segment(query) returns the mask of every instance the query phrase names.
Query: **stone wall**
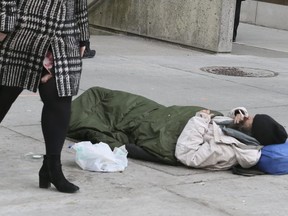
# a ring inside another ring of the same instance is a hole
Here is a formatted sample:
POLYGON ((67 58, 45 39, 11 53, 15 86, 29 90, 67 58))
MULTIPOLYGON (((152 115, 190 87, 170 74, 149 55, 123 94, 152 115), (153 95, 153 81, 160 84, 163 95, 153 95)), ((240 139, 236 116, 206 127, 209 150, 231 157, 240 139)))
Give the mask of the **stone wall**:
POLYGON ((96 27, 116 30, 167 41, 214 52, 230 52, 232 48, 232 33, 234 18, 235 4, 235 0, 146 0, 97 0, 95 6, 90 1, 89 16, 90 25, 96 27))

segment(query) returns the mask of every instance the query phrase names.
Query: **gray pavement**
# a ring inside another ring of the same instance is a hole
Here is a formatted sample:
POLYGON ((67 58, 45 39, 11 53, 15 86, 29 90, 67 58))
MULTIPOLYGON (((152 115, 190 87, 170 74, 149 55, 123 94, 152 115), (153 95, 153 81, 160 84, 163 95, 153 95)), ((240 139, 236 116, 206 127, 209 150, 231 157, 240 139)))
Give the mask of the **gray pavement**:
MULTIPOLYGON (((288 208, 287 204, 288 176, 266 176, 246 177, 234 175, 229 171, 214 172, 183 167, 174 167, 129 159, 128 169, 121 173, 100 173, 84 171, 79 168, 74 161, 74 152, 67 146, 73 142, 67 139, 63 151, 63 168, 67 178, 81 187, 80 192, 75 194, 58 193, 53 187, 47 190, 38 188, 38 171, 43 160, 31 158, 31 154, 44 154, 44 143, 40 129, 41 102, 38 95, 24 90, 0 126, 0 152, 1 156, 0 161, 0 215, 11 216, 51 216, 101 215, 150 216, 233 215, 287 215, 288 208)), ((288 124, 287 108, 288 54, 287 40, 288 32, 249 25, 240 23, 238 41, 233 44, 232 54, 211 54, 163 42, 131 36, 106 34, 93 35, 91 39, 92 47, 98 51, 94 59, 85 59, 79 95, 90 87, 96 86, 127 91, 145 96, 165 105, 199 105, 227 113, 230 108, 241 105, 246 107, 251 114, 262 113, 270 114, 287 128, 288 124), (236 77, 210 74, 199 69, 208 66, 227 66, 253 68, 277 72, 279 76, 262 78, 252 77, 236 77)))

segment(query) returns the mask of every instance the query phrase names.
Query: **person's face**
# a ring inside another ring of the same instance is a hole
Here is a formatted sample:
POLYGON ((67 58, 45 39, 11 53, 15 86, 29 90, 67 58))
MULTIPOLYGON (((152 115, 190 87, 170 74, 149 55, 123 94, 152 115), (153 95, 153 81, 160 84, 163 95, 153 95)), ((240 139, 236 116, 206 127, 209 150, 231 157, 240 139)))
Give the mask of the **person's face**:
POLYGON ((254 117, 252 116, 248 116, 250 117, 246 117, 241 121, 239 122, 241 123, 236 124, 234 124, 230 127, 232 128, 240 131, 248 135, 251 135, 252 127, 253 119, 254 117))
POLYGON ((244 127, 251 130, 252 128, 253 121, 253 117, 252 116, 248 116, 250 117, 245 118, 243 123, 243 127, 244 127))

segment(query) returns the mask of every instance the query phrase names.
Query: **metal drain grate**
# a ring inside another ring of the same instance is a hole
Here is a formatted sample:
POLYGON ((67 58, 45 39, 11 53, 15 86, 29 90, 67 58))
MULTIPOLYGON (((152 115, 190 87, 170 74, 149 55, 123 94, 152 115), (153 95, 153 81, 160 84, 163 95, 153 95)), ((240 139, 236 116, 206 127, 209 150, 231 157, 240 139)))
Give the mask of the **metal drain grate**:
POLYGON ((269 70, 254 68, 236 67, 232 67, 216 66, 213 66, 209 67, 204 67, 199 69, 201 70, 210 73, 220 75, 232 76, 245 77, 273 77, 278 75, 278 73, 269 70))

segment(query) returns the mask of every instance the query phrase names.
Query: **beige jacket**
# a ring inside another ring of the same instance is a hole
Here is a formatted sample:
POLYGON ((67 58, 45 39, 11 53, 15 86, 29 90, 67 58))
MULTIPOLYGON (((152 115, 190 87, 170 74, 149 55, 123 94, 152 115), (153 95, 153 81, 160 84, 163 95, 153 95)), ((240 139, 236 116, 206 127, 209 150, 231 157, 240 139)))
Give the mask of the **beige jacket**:
MULTIPOLYGON (((261 147, 249 146, 244 144, 232 137, 225 135, 219 126, 215 123, 216 119, 211 121, 211 116, 203 112, 199 112, 188 121, 177 141, 175 155, 178 160, 185 165, 196 168, 202 168, 212 170, 225 170, 230 168, 234 165, 239 164, 245 168, 251 167, 257 163, 261 155, 261 147)), ((226 120, 230 117, 217 117, 217 121, 226 120)), ((248 111, 244 108, 244 115, 248 116, 248 111)), ((234 112, 230 112, 230 116, 234 117, 234 112)))

